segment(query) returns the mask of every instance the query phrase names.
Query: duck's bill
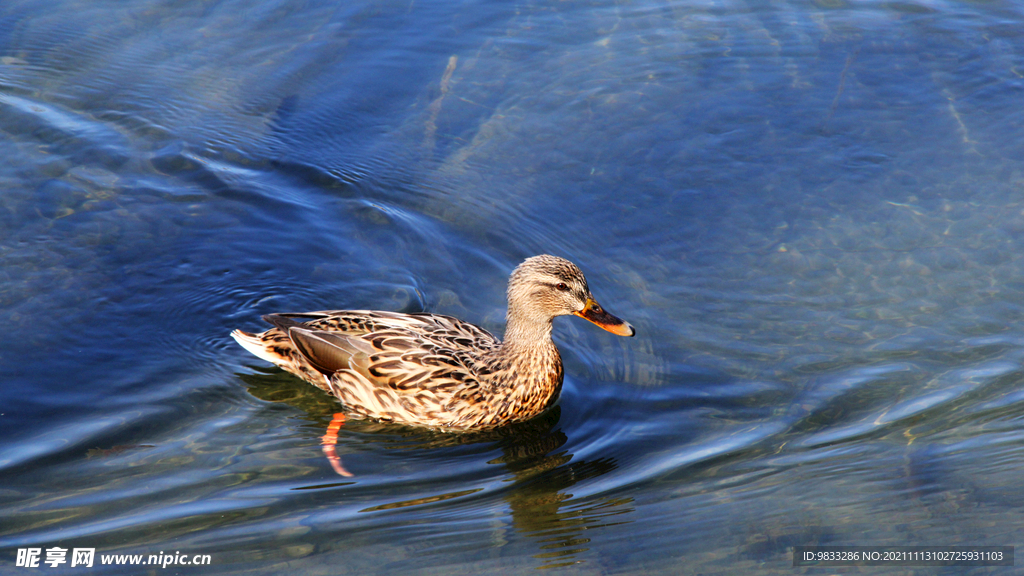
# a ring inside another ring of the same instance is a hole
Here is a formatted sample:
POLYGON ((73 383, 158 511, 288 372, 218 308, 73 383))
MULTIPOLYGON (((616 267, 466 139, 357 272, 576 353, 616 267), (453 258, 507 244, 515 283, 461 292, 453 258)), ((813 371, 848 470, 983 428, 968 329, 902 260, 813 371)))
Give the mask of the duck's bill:
POLYGON ((614 334, 622 336, 630 337, 635 335, 635 331, 630 324, 608 313, 592 298, 589 297, 583 310, 574 313, 574 314, 589 321, 602 328, 614 334))

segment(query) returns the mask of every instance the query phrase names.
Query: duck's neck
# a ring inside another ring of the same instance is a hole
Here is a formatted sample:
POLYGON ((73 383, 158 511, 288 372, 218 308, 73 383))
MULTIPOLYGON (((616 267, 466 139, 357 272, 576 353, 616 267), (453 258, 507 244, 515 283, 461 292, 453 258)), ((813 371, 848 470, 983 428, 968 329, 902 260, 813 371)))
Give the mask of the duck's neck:
POLYGON ((518 386, 549 388, 557 389, 561 385, 562 371, 560 354, 551 338, 552 326, 551 319, 531 322, 510 314, 503 342, 496 351, 499 363, 514 374, 518 386))
POLYGON ((544 411, 557 400, 563 380, 563 372, 560 354, 551 338, 552 326, 550 319, 543 322, 528 323, 509 318, 503 343, 490 354, 489 369, 494 372, 504 372, 507 377, 494 379, 502 385, 500 414, 514 414, 514 420, 528 419, 544 411))
POLYGON ((507 321, 505 334, 502 347, 522 350, 526 349, 547 348, 553 346, 551 335, 553 327, 551 319, 543 320, 524 319, 510 311, 507 321))

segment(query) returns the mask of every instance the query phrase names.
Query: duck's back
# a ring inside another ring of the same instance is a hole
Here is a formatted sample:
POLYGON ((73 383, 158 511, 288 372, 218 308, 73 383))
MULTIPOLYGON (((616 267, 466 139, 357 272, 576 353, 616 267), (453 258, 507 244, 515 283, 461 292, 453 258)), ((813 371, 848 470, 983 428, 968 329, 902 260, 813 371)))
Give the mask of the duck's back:
POLYGON ((487 331, 452 317, 423 313, 404 314, 381 311, 343 311, 267 315, 263 318, 276 327, 261 334, 234 331, 233 336, 249 351, 335 395, 354 414, 366 417, 435 426, 455 426, 489 397, 477 376, 480 371, 488 372, 487 358, 501 343, 487 331))

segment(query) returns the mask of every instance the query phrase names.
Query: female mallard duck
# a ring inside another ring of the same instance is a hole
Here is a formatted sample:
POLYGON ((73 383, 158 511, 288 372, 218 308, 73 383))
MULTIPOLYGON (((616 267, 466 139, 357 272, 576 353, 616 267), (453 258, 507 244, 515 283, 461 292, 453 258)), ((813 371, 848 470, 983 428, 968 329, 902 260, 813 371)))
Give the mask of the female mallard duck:
POLYGON ((560 355, 551 338, 553 317, 574 314, 620 336, 634 336, 631 325, 604 311, 591 295, 584 275, 576 265, 556 256, 543 255, 527 259, 514 270, 509 280, 507 326, 503 343, 483 329, 451 317, 426 313, 405 314, 381 311, 333 311, 275 314, 262 317, 275 327, 258 335, 236 330, 231 335, 248 351, 335 395, 353 416, 410 424, 459 430, 487 428, 529 419, 539 414, 556 402, 564 378, 560 355))

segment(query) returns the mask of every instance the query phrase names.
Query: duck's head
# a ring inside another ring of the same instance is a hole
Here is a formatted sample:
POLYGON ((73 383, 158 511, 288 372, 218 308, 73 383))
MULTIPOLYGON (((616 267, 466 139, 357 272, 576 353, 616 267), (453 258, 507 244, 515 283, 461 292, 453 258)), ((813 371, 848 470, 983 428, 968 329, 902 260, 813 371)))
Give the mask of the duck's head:
POLYGON ((635 331, 630 324, 606 312, 593 297, 589 290, 586 279, 580 269, 570 261, 552 255, 541 255, 526 259, 513 272, 509 280, 508 291, 509 310, 508 317, 510 325, 514 322, 535 323, 539 325, 549 325, 554 316, 575 315, 585 319, 608 331, 621 336, 633 336, 635 331))

